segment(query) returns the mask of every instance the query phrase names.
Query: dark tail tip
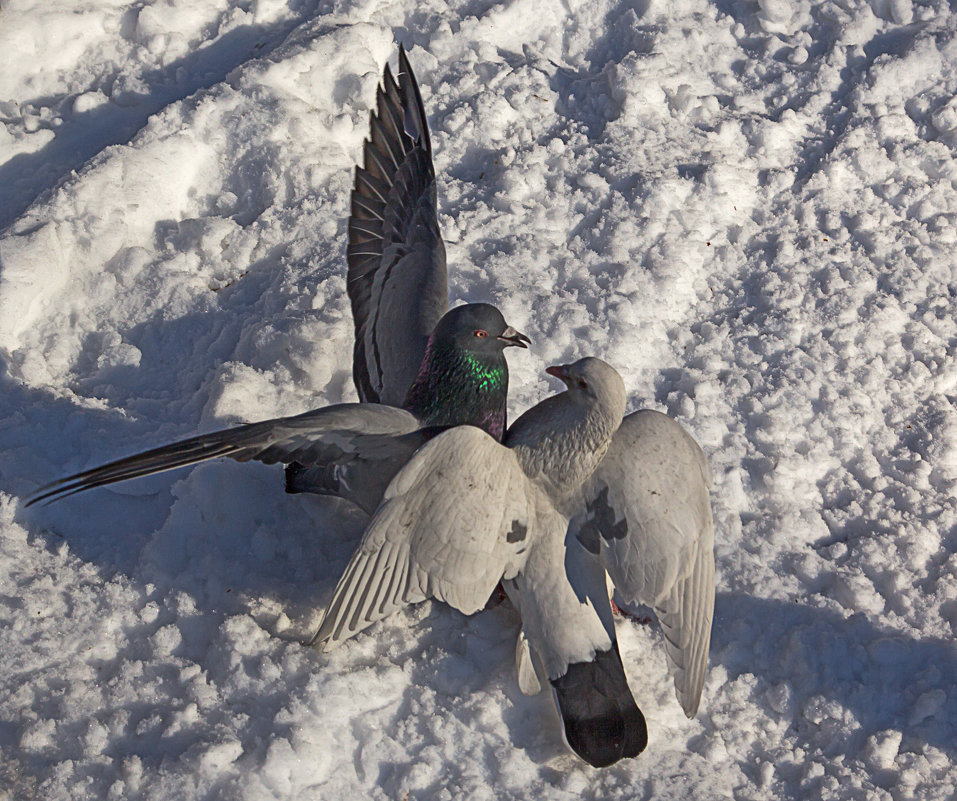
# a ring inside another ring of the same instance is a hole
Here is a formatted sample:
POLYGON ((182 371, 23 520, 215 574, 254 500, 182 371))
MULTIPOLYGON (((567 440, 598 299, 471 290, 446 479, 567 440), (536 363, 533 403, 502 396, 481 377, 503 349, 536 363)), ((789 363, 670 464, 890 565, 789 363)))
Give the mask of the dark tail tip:
POLYGON ((609 650, 596 652, 593 661, 570 664, 565 675, 552 681, 568 744, 580 757, 594 767, 605 767, 625 758, 635 757, 643 751, 647 744, 647 728, 645 720, 627 684, 617 642, 609 650))
POLYGON ((303 491, 300 487, 300 478, 301 474, 305 469, 301 464, 294 462, 285 466, 285 492, 289 494, 297 494, 303 491))
POLYGON ((310 493, 315 494, 340 496, 342 489, 335 464, 305 466, 297 462, 292 462, 285 466, 285 491, 289 494, 310 493))

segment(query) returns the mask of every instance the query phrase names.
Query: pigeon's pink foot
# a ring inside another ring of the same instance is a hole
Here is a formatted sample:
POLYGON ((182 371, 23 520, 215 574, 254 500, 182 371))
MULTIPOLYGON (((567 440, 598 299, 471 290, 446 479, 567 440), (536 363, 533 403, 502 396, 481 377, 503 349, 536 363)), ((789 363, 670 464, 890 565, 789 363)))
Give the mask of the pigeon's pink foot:
POLYGON ((619 607, 613 599, 611 601, 611 605, 613 613, 640 625, 647 625, 653 623, 653 618, 646 615, 638 615, 630 612, 619 607))

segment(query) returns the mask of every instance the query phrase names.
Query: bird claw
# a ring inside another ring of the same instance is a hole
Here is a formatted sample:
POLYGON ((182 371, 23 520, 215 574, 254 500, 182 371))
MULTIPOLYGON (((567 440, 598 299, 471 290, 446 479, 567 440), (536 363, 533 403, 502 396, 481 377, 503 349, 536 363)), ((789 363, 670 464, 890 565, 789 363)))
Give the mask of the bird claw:
POLYGON ((649 616, 637 614, 631 612, 618 606, 616 602, 612 598, 611 603, 612 613, 640 625, 648 625, 653 622, 653 618, 649 616))

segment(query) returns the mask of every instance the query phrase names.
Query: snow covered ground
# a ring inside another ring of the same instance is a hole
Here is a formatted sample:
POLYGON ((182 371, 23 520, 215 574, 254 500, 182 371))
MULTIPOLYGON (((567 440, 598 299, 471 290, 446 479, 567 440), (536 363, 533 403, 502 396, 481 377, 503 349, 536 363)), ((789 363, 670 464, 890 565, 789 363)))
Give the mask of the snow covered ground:
POLYGON ((0 798, 23 799, 799 799, 951 799, 957 791, 957 363, 957 191, 957 15, 944 0, 452 0, 2 0, 0 29, 0 798), (454 299, 493 302, 534 342, 531 352, 512 353, 512 416, 555 389, 542 367, 585 354, 601 355, 623 372, 633 403, 677 415, 703 445, 713 464, 718 591, 710 670, 700 715, 688 722, 675 702, 657 627, 618 622, 623 659, 651 732, 647 752, 603 771, 589 768, 564 749, 550 698, 521 696, 512 667, 517 618, 506 606, 467 619, 436 603, 394 617, 328 655, 303 647, 363 527, 363 516, 334 501, 283 495, 281 469, 216 462, 24 510, 22 496, 55 477, 192 433, 351 399, 351 324, 344 284, 345 223, 351 183, 381 67, 406 44, 430 117, 454 299))

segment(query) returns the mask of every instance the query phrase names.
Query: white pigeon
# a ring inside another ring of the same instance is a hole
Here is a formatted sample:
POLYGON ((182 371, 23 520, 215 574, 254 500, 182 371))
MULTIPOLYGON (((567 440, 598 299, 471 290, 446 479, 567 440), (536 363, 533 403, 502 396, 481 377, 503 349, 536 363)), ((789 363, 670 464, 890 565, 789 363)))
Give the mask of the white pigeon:
POLYGON ((546 399, 515 421, 503 446, 478 428, 463 426, 450 429, 423 445, 393 480, 337 586, 313 643, 333 644, 350 637, 405 605, 434 597, 469 615, 481 609, 500 579, 523 619, 517 652, 521 689, 536 692, 547 679, 552 686, 570 748, 593 766, 605 766, 642 752, 648 740, 645 722, 627 684, 618 648, 605 578, 607 572, 624 599, 654 607, 659 617, 679 701, 689 718, 696 713, 705 676, 714 602, 713 529, 709 502, 710 472, 701 449, 674 420, 654 411, 639 411, 623 419, 626 392, 619 374, 602 360, 590 357, 547 371, 567 384, 567 391, 546 399))

